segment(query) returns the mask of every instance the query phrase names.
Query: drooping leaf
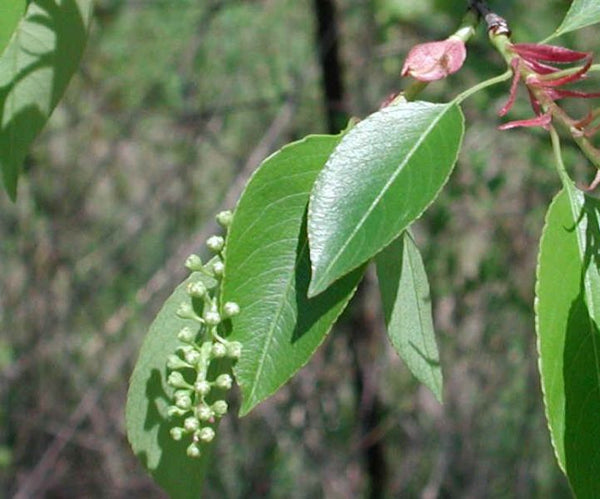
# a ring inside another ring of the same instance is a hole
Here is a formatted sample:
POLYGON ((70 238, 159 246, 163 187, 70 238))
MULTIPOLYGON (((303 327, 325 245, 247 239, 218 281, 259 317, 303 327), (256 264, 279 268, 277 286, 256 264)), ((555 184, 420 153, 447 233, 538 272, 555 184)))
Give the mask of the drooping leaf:
POLYGON ((9 40, 18 22, 24 14, 26 6, 26 0, 3 0, 0 4, 0 53, 1 55, 9 40))
POLYGON ((433 325, 430 291, 422 259, 418 249, 410 234, 406 231, 376 257, 377 271, 388 335, 397 353, 406 363, 412 373, 433 392, 437 399, 442 403, 442 375, 433 325))
POLYGON ((600 22, 600 2, 597 0, 574 0, 571 5, 565 17, 560 25, 556 30, 553 36, 559 36, 572 31, 600 22))
POLYGON ((540 372, 549 427, 558 462, 567 475, 576 497, 600 497, 600 370, 600 333, 598 327, 600 319, 600 203, 577 190, 570 184, 554 200, 549 209, 541 242, 538 262, 536 292, 536 318, 540 372))
POLYGON ((32 142, 43 127, 64 92, 71 77, 78 66, 86 42, 92 8, 92 0, 34 0, 29 5, 26 14, 17 26, 0 58, 0 167, 5 188, 12 199, 16 197, 18 177, 22 163, 32 142))
POLYGON ((263 162, 248 184, 237 206, 233 223, 229 230, 225 256, 225 273, 223 285, 223 300, 238 302, 242 312, 233 319, 233 331, 229 339, 240 341, 243 345, 241 357, 234 370, 244 398, 239 414, 244 415, 260 402, 272 394, 306 363, 323 340, 352 295, 362 274, 361 268, 347 276, 325 293, 313 299, 307 298, 310 269, 305 222, 305 216, 310 190, 318 173, 339 140, 340 136, 313 136, 287 146, 263 162))
POLYGON ((167 407, 172 404, 173 390, 166 382, 168 373, 166 367, 168 356, 174 353, 182 344, 177 338, 177 334, 184 326, 198 327, 192 320, 179 318, 175 313, 181 303, 189 300, 186 288, 189 282, 201 280, 209 287, 214 286, 214 282, 203 274, 195 272, 183 282, 166 301, 153 322, 143 344, 130 381, 126 409, 126 422, 128 439, 135 454, 157 482, 174 499, 196 499, 200 497, 206 467, 210 462, 210 448, 206 448, 199 459, 187 457, 186 448, 191 442, 185 438, 177 442, 170 435, 170 429, 176 424, 167 416, 167 407))
POLYGON ((331 156, 316 182, 310 198, 308 221, 312 277, 308 295, 314 296, 326 289, 331 283, 374 256, 392 241, 429 206, 446 182, 456 160, 463 134, 463 115, 457 104, 435 104, 423 102, 410 102, 387 107, 365 119, 346 134, 331 156))

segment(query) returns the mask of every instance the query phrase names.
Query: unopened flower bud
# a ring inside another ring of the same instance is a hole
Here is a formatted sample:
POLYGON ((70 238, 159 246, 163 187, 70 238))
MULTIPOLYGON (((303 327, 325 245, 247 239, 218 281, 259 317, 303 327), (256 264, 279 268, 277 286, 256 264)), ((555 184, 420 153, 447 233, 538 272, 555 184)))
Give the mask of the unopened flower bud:
POLYGON ((175 371, 170 373, 167 379, 167 383, 171 386, 175 388, 181 388, 188 389, 192 388, 190 384, 186 382, 183 376, 180 372, 175 371))
POLYGON ((188 396, 184 396, 186 397, 181 397, 177 399, 176 398, 175 404, 177 407, 183 410, 190 410, 192 405, 192 401, 190 397, 188 396))
POLYGON ((188 456, 192 458, 196 458, 200 457, 201 453, 200 449, 196 443, 191 443, 187 448, 186 452, 188 456))
POLYGON ((213 440, 215 436, 215 432, 212 428, 208 427, 205 427, 200 430, 198 434, 198 438, 202 441, 208 443, 212 441, 213 440))
POLYGON ((197 430, 200 426, 200 424, 197 418, 193 417, 189 417, 184 420, 184 427, 185 431, 191 433, 197 430))
POLYGON ((195 281, 197 282, 192 282, 188 284, 187 289, 187 293, 192 297, 197 298, 201 298, 206 295, 207 289, 205 285, 202 281, 195 281))
POLYGON ((184 343, 193 343, 195 340, 196 334, 191 328, 186 326, 187 327, 184 327, 179 331, 177 336, 178 340, 184 343))
POLYGON ((231 317, 238 315, 240 313, 240 309, 239 305, 235 302, 226 302, 223 306, 223 315, 228 318, 231 317))
POLYGON ((231 389, 233 382, 233 381, 232 377, 228 374, 221 374, 216 378, 215 382, 215 386, 216 386, 221 389, 227 390, 231 389))
POLYGON ((214 416, 214 412, 213 411, 208 405, 204 404, 201 404, 197 409, 196 413, 199 420, 204 421, 208 421, 214 416))
POLYGON ((241 355, 242 351, 242 345, 240 342, 234 341, 232 342, 228 342, 226 346, 227 350, 227 356, 233 359, 239 359, 241 355))
POLYGON ((212 408, 216 416, 220 417, 224 416, 227 412, 228 408, 228 403, 224 400, 217 400, 212 406, 212 408))
POLYGON ((223 262, 222 261, 218 261, 213 264, 213 273, 214 273, 216 277, 220 277, 223 275, 225 266, 223 262))
POLYGON ((167 414, 169 418, 172 418, 177 416, 181 416, 185 415, 188 411, 184 409, 182 409, 176 406, 169 406, 167 409, 167 414))
POLYGON ((167 367, 172 370, 181 369, 191 367, 191 366, 177 355, 173 354, 168 357, 167 363, 167 367))
POLYGON ((212 311, 207 311, 204 315, 204 320, 206 324, 210 326, 214 326, 218 325, 221 321, 221 317, 219 313, 214 310, 210 310, 212 311))
POLYGON ((200 319, 195 312, 190 302, 182 302, 179 306, 176 312, 177 316, 183 319, 189 319, 197 321, 200 321, 200 319))
POLYGON ((233 220, 233 214, 230 210, 226 210, 221 212, 216 215, 216 219, 218 224, 225 228, 228 228, 231 224, 233 220))
POLYGON ((186 259, 185 263, 185 267, 192 271, 198 271, 202 270, 203 266, 201 258, 197 255, 196 254, 192 254, 186 259))
POLYGON ((459 70, 462 66, 466 57, 466 49, 464 41, 451 37, 445 40, 419 44, 413 47, 408 54, 401 73, 402 76, 411 76, 419 81, 428 82, 434 81, 442 79, 459 70))
POLYGON ((184 434, 184 429, 179 427, 175 427, 171 428, 170 433, 171 437, 176 441, 180 441, 182 438, 184 434))
POLYGON ((213 358, 222 358, 226 356, 227 352, 226 346, 220 343, 216 343, 212 345, 211 352, 213 358))
POLYGON ((198 364, 201 358, 201 354, 197 351, 195 350, 191 350, 185 353, 185 359, 190 365, 194 366, 198 364))
POLYGON ((204 380, 201 380, 203 381, 197 381, 194 385, 194 389, 198 395, 203 396, 207 396, 211 389, 211 385, 208 381, 204 380))
POLYGON ((214 253, 218 253, 223 249, 225 242, 224 238, 220 236, 212 236, 207 240, 206 244, 209 249, 214 253))

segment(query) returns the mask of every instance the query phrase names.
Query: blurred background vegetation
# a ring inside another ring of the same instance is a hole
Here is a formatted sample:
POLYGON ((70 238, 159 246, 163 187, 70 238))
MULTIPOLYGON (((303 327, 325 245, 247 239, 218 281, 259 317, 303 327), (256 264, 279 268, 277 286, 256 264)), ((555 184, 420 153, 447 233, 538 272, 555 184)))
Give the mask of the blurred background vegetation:
MULTIPOLYGON (((328 129, 316 37, 315 0, 97 0, 95 21, 81 69, 26 162, 17 203, 0 194, 0 488, 9 497, 164 497, 128 449, 123 420, 127 383, 140 345, 157 309, 184 275, 182 261, 215 230, 211 218, 221 208, 232 208, 247 176, 264 158, 286 142, 328 129)), ((445 382, 444 407, 413 379, 384 338, 375 280, 370 273, 358 296, 316 356, 286 388, 242 420, 224 419, 205 498, 279 497, 283 498, 412 497, 569 497, 568 487, 555 462, 544 419, 537 367, 533 311, 535 259, 546 205, 559 188, 545 134, 526 130, 498 132, 496 113, 508 95, 506 83, 470 98, 464 106, 468 129, 458 166, 443 194, 415 227, 429 274, 445 382)), ((338 0, 336 4, 344 111, 361 118, 377 109, 387 95, 402 88, 399 74, 405 54, 414 43, 447 37, 461 19, 467 0, 338 0)), ((570 3, 566 0, 507 0, 488 3, 511 22, 516 41, 537 41, 557 27, 570 3)), ((421 98, 439 102, 504 69, 480 28, 462 72, 429 87, 421 98)), ((565 37, 564 43, 580 49, 594 49, 594 28, 565 37)), ((521 98, 511 115, 515 120, 529 115, 527 101, 521 98)), ((569 148, 566 157, 575 168, 585 163, 569 148)))

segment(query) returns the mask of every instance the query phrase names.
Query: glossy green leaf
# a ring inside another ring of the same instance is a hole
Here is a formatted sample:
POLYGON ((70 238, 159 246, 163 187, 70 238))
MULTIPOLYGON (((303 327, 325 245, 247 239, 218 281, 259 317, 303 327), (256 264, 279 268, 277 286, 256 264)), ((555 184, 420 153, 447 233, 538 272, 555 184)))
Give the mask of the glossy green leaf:
POLYGON ((559 36, 572 31, 600 22, 600 2, 597 0, 574 0, 560 26, 558 27, 553 36, 559 36))
POLYGON ((387 107, 373 114, 349 131, 335 150, 316 182, 310 200, 308 223, 312 269, 313 274, 308 295, 313 296, 325 290, 331 283, 371 258, 392 241, 429 206, 446 182, 456 160, 464 130, 462 113, 457 104, 435 104, 423 102, 410 102, 387 107))
POLYGON ((2 53, 15 29, 19 20, 23 17, 26 6, 26 0, 3 0, 0 3, 0 54, 2 53))
POLYGON ((92 9, 92 0, 34 0, 29 6, 25 16, 19 23, 0 58, 0 167, 5 188, 12 199, 16 197, 18 176, 29 147, 44 125, 64 92, 71 77, 78 66, 85 45, 92 9))
POLYGON ((442 375, 433 324, 430 291, 422 259, 418 249, 409 233, 405 231, 402 235, 376 256, 377 273, 388 335, 397 353, 406 363, 411 372, 432 391, 438 400, 442 403, 442 375))
POLYGON ((233 331, 229 339, 240 341, 243 346, 242 355, 234 370, 244 398, 239 414, 244 414, 273 393, 307 362, 324 338, 352 295, 362 275, 362 268, 351 273, 319 297, 308 299, 306 295, 310 276, 305 216, 310 191, 316 177, 339 140, 340 136, 313 136, 287 146, 266 160, 252 177, 239 201, 228 235, 225 260, 226 266, 223 287, 223 301, 236 301, 241 306, 241 313, 233 319, 233 331))
POLYGON ((559 464, 567 474, 573 490, 578 497, 600 497, 600 380, 600 334, 598 328, 600 317, 600 203, 568 185, 554 200, 549 209, 541 242, 537 271, 536 300, 536 318, 540 372, 549 428, 559 464))
POLYGON ((168 431, 176 424, 167 417, 167 407, 172 404, 173 389, 167 385, 166 378, 168 374, 166 366, 168 356, 174 353, 181 343, 177 338, 177 334, 183 326, 198 327, 193 321, 179 318, 175 313, 181 303, 190 300, 185 287, 191 281, 203 280, 208 287, 214 286, 214 282, 201 273, 194 273, 182 283, 166 301, 152 324, 143 344, 130 381, 126 409, 126 422, 128 438, 134 452, 159 485, 174 499, 197 499, 201 492, 205 469, 210 460, 210 449, 205 450, 200 459, 191 459, 186 454, 186 448, 191 442, 185 438, 178 442, 173 440, 168 431))

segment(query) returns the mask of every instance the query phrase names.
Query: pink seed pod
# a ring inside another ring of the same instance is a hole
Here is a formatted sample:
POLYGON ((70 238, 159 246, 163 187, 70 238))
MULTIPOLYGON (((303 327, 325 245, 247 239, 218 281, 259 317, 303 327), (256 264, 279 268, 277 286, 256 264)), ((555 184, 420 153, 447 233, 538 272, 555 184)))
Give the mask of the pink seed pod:
POLYGON ((462 66, 466 57, 466 47, 464 41, 451 37, 445 40, 420 44, 413 47, 408 54, 401 73, 402 76, 411 76, 416 79, 423 82, 430 82, 442 79, 459 70, 462 66))

